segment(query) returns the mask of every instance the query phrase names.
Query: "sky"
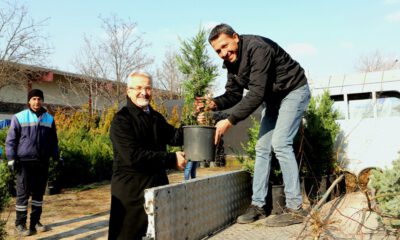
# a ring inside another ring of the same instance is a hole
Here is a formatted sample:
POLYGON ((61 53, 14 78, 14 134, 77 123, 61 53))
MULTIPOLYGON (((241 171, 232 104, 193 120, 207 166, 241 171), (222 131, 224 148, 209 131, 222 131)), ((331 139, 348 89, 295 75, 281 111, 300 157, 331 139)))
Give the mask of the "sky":
MULTIPOLYGON (((270 38, 281 46, 296 60, 301 64, 310 79, 318 79, 333 75, 339 75, 356 72, 355 67, 361 57, 379 51, 384 55, 400 59, 400 0, 281 0, 277 1, 265 0, 230 1, 226 0, 100 0, 21 0, 20 2, 27 6, 31 17, 37 21, 48 18, 48 24, 43 30, 49 34, 49 41, 53 48, 53 53, 49 58, 48 67, 70 72, 76 72, 71 62, 82 48, 84 34, 91 36, 102 36, 102 31, 99 16, 107 17, 115 13, 120 19, 129 19, 137 23, 137 33, 142 35, 145 41, 152 45, 143 51, 155 60, 154 68, 161 64, 168 49, 179 49, 180 44, 179 39, 189 39, 197 33, 200 27, 209 28, 219 23, 228 23, 240 34, 254 34, 270 38)), ((216 91, 222 91, 226 80, 226 73, 221 68, 216 91)), ((217 65, 221 67, 222 61, 209 46, 209 54, 217 65)))

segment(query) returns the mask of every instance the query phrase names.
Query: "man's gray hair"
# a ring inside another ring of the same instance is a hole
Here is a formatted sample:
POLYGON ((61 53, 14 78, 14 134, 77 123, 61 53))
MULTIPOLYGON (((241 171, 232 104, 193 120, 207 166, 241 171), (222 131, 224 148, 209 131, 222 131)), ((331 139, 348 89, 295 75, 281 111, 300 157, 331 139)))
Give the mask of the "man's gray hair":
POLYGON ((127 84, 128 86, 130 85, 130 81, 133 77, 137 76, 141 76, 146 77, 150 79, 151 85, 153 84, 153 80, 151 75, 147 72, 140 70, 133 70, 128 76, 128 80, 127 84))
POLYGON ((223 23, 214 27, 211 31, 209 35, 209 36, 208 40, 210 44, 213 40, 214 40, 218 38, 220 34, 225 34, 231 36, 232 36, 235 34, 237 34, 233 28, 229 25, 223 23))

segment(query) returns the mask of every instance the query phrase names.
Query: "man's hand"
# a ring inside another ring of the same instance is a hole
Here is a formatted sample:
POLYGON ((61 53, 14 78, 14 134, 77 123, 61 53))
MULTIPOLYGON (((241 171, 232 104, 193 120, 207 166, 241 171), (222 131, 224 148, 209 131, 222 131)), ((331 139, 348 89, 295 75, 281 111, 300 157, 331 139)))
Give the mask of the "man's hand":
POLYGON ((195 100, 194 104, 195 106, 196 112, 200 112, 204 111, 215 110, 217 106, 213 100, 211 98, 207 97, 196 97, 195 100))
POLYGON ((183 152, 176 152, 177 161, 176 164, 176 168, 179 170, 184 170, 185 166, 186 166, 187 160, 185 158, 185 153, 183 152))
POLYGON ((197 120, 198 124, 203 125, 206 123, 206 118, 204 112, 200 113, 197 115, 197 120))
POLYGON ((9 160, 7 164, 10 171, 13 172, 15 171, 15 167, 16 163, 15 160, 9 160))
POLYGON ((232 126, 232 125, 228 119, 224 119, 220 121, 214 126, 216 127, 215 140, 215 144, 216 146, 219 142, 223 134, 224 135, 232 126))

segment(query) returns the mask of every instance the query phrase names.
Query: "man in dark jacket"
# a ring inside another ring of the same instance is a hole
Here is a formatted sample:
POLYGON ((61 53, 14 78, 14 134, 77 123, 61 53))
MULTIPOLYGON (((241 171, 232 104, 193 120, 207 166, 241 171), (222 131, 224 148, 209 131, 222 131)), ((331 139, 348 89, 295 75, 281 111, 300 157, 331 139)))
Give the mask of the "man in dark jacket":
POLYGON ((44 99, 43 92, 38 89, 33 89, 28 94, 28 104, 29 108, 16 114, 12 118, 10 128, 7 135, 6 142, 6 153, 8 161, 8 165, 11 170, 15 171, 17 192, 16 203, 16 219, 15 224, 18 233, 23 236, 28 236, 33 234, 37 231, 43 232, 49 229, 40 223, 40 219, 42 211, 43 197, 45 190, 48 176, 49 160, 51 157, 56 161, 60 160, 59 155, 57 134, 54 119, 42 106, 44 99), (32 210, 30 218, 30 229, 26 228, 28 202, 30 195, 32 196, 31 205, 32 210))
MULTIPOLYGON (((305 213, 302 209, 302 200, 297 163, 293 151, 293 139, 297 132, 310 98, 310 93, 306 77, 301 66, 294 60, 276 43, 265 37, 253 35, 238 35, 229 25, 220 24, 211 31, 209 37, 209 42, 217 53, 224 61, 224 66, 227 70, 228 76, 224 94, 213 99, 208 99, 208 108, 215 110, 222 110, 233 107, 232 114, 227 118, 218 122, 216 126, 216 141, 234 125, 246 118, 259 107, 263 107, 260 124, 259 137, 255 148, 256 152, 253 187, 252 203, 246 212, 237 219, 237 223, 249 223, 266 216, 265 209, 271 163, 272 150, 274 152, 280 164, 285 185, 286 205, 286 212, 274 218, 267 218, 267 226, 284 226, 302 222, 305 213), (248 90, 247 94, 243 96, 244 89, 248 90)), ((199 108, 203 107, 201 98, 196 103, 199 108)))
POLYGON ((152 80, 149 74, 142 72, 131 72, 127 85, 127 105, 117 113, 112 122, 110 132, 110 137, 112 142, 114 154, 113 173, 111 185, 112 200, 111 201, 111 210, 109 228, 109 239, 141 239, 146 233, 148 223, 146 214, 144 208, 144 189, 168 184, 166 169, 175 168, 183 170, 186 164, 183 152, 168 153, 166 149, 166 145, 182 145, 182 130, 169 125, 163 116, 151 108, 149 104, 152 96, 152 80))

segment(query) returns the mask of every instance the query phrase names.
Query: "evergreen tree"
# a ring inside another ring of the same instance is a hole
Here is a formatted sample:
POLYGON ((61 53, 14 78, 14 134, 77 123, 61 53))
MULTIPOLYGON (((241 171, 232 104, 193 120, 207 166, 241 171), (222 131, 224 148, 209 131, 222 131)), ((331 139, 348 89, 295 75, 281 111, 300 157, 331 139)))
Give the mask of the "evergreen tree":
POLYGON ((333 107, 333 102, 330 98, 329 92, 325 91, 321 96, 312 97, 304 117, 305 123, 298 132, 295 145, 299 150, 300 165, 303 175, 310 176, 322 176, 327 174, 331 174, 336 166, 335 146, 336 138, 340 131, 340 127, 338 123, 336 123, 338 112, 333 107))
POLYGON ((243 169, 251 173, 252 177, 254 174, 254 169, 256 153, 255 150, 256 143, 258 139, 258 134, 260 126, 260 124, 252 115, 251 117, 252 127, 248 128, 247 130, 248 140, 245 144, 241 143, 242 148, 245 152, 247 156, 248 157, 246 157, 239 155, 239 159, 238 159, 241 163, 243 167, 243 169))
POLYGON ((397 221, 392 221, 392 225, 397 228, 400 228, 400 165, 400 157, 397 161, 393 161, 392 168, 383 170, 373 170, 371 173, 370 180, 368 186, 376 190, 376 195, 375 197, 379 208, 383 215, 398 219, 397 221))
POLYGON ((185 113, 183 121, 188 124, 195 124, 195 116, 193 108, 195 97, 203 96, 207 94, 212 83, 217 76, 217 66, 211 62, 211 61, 206 48, 207 44, 207 31, 201 28, 195 36, 189 40, 185 40, 181 41, 180 55, 178 53, 177 60, 179 69, 184 75, 186 79, 183 83, 184 103, 185 110, 182 112, 185 113))

